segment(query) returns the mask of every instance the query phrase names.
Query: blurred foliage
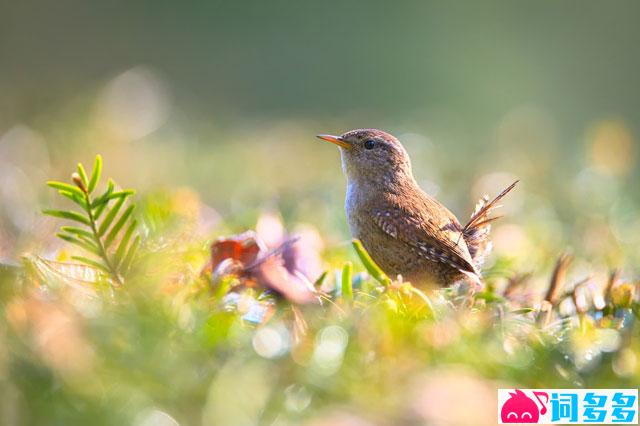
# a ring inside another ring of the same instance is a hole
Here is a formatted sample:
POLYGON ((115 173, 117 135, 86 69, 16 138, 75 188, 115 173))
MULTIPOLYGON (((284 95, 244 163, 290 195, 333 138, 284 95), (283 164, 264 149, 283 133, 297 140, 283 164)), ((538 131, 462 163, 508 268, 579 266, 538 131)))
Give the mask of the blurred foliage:
MULTIPOLYGON (((531 275, 514 276, 502 256, 485 272, 487 288, 475 296, 462 284, 442 290, 421 290, 408 283, 390 280, 374 264, 358 242, 330 249, 322 262, 317 232, 307 227, 289 234, 275 213, 260 214, 255 232, 217 240, 211 250, 200 235, 183 236, 198 227, 200 204, 194 201, 185 213, 182 191, 166 192, 154 202, 144 201, 138 214, 144 227, 145 244, 124 287, 113 289, 76 265, 29 256, 22 263, 28 267, 16 276, 17 268, 2 268, 0 388, 4 397, 0 412, 8 424, 133 424, 138 425, 243 424, 429 424, 445 420, 454 424, 495 424, 498 387, 634 387, 640 379, 640 357, 638 284, 613 273, 603 284, 594 278, 576 279, 570 256, 560 258, 543 294, 538 294, 531 275), (300 273, 315 280, 318 297, 301 298, 285 286, 299 286, 300 273), (271 261, 281 255, 292 274, 280 275, 275 288, 268 272, 281 267, 271 261), (461 397, 473 410, 457 410, 461 397)), ((71 244, 64 251, 77 249, 71 244)))

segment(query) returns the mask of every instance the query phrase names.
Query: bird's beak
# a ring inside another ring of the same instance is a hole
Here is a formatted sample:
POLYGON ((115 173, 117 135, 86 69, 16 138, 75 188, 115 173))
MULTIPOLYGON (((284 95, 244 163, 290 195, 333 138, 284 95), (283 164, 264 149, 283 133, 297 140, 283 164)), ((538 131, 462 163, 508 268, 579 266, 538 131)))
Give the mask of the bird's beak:
POLYGON ((339 146, 343 148, 350 148, 350 144, 341 138, 342 137, 324 134, 320 134, 322 135, 317 135, 318 138, 332 143, 339 146))

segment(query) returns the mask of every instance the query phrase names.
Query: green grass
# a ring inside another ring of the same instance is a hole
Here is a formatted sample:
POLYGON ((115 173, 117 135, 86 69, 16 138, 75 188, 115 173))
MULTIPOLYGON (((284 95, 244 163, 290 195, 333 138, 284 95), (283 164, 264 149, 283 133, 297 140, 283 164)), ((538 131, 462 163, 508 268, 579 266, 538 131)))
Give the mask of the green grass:
MULTIPOLYGON (((114 286, 108 271, 70 260, 85 252, 82 245, 66 244, 54 262, 32 253, 25 257, 22 268, 0 268, 0 413, 17 424, 94 425, 163 424, 170 416, 182 425, 213 424, 331 424, 358 419, 376 424, 431 424, 446 416, 452 424, 495 424, 496 388, 636 387, 640 380, 638 284, 620 279, 613 280, 600 303, 589 281, 580 283, 566 274, 570 264, 564 257, 558 274, 535 271, 539 288, 529 276, 516 274, 509 258, 496 258, 485 272, 488 288, 474 296, 463 284, 444 289, 420 289, 385 276, 358 242, 330 245, 319 253, 304 238, 298 241, 307 257, 320 256, 324 276, 308 276, 322 294, 318 303, 296 304, 269 291, 257 271, 241 273, 210 264, 209 236, 195 233, 197 217, 185 209, 184 195, 154 193, 141 200, 135 214, 143 240, 122 285, 114 286), (458 410, 459 400, 465 400, 473 410, 458 410)), ((229 220, 218 225, 216 237, 239 227, 229 220)), ((85 176, 80 180, 94 190, 97 184, 85 176)), ((59 191, 76 191, 56 184, 59 191)))

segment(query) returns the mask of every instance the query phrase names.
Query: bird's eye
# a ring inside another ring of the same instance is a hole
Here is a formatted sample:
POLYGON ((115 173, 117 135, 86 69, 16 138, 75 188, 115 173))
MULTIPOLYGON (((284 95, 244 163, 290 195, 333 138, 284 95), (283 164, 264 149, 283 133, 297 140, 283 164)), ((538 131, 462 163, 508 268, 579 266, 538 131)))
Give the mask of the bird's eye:
POLYGON ((367 140, 366 140, 364 144, 365 149, 367 149, 369 150, 374 148, 375 146, 375 141, 371 139, 367 140))

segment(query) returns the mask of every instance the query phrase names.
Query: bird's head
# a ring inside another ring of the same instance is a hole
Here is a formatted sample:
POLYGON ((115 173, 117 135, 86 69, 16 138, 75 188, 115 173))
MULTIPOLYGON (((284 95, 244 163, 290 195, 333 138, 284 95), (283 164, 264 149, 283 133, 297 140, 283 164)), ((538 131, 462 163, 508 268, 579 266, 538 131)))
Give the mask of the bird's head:
POLYGON ((364 180, 372 182, 383 180, 388 182, 407 177, 412 179, 410 159, 406 151, 397 138, 383 131, 375 129, 360 129, 347 132, 339 136, 327 135, 317 135, 321 139, 340 146, 343 169, 348 179, 357 181, 364 180))

